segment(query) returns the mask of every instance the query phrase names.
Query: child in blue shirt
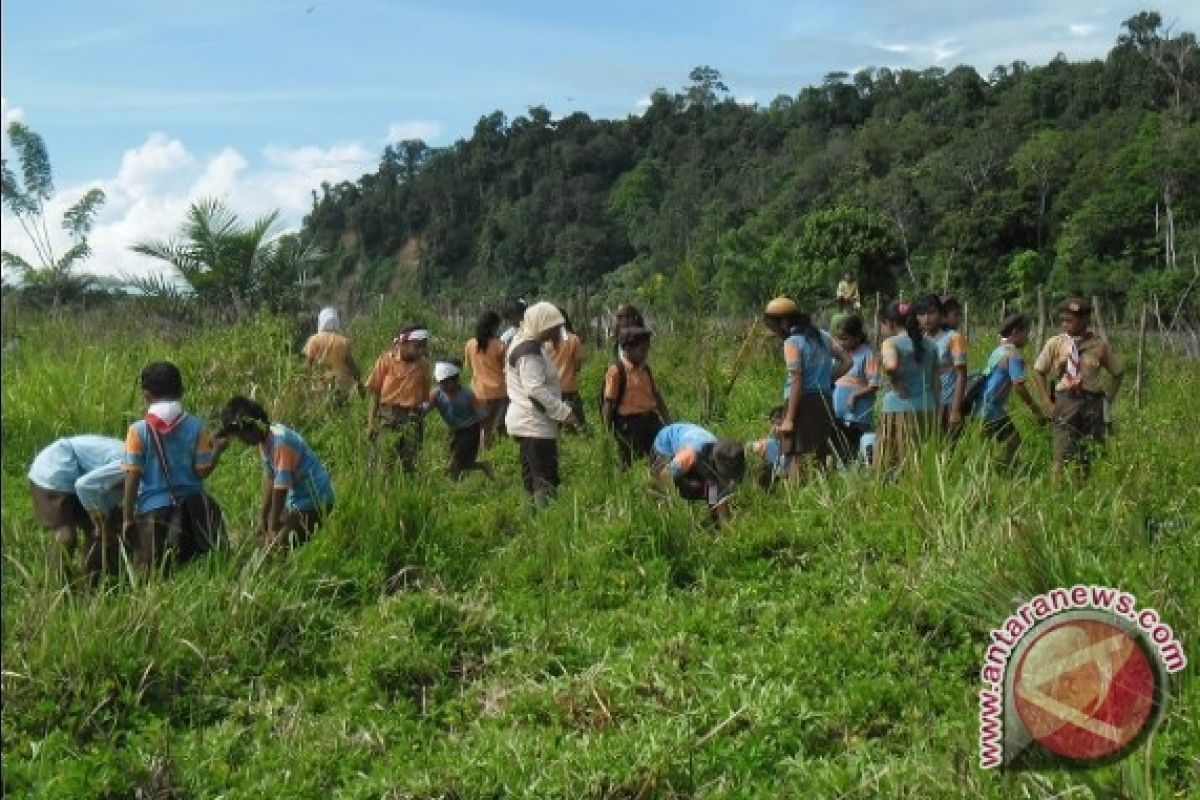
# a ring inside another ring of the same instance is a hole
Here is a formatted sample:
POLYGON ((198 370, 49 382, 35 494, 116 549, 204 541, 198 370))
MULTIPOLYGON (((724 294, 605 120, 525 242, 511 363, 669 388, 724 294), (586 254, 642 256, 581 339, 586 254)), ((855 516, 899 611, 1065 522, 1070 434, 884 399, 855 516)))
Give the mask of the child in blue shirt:
POLYGON ((424 414, 436 409, 451 433, 448 471, 452 479, 459 480, 470 470, 479 470, 494 480, 494 471, 490 463, 478 460, 482 434, 482 407, 472 389, 461 384, 460 376, 462 363, 456 359, 447 359, 435 363, 434 378, 437 385, 431 392, 423 410, 424 414))
POLYGON ((233 436, 243 443, 260 449, 264 479, 258 529, 263 549, 270 549, 281 543, 293 546, 307 540, 319 526, 323 518, 333 508, 335 496, 328 472, 315 453, 299 433, 280 423, 271 424, 263 406, 255 401, 239 396, 231 399, 223 409, 221 437, 233 436))
POLYGON ((1008 413, 1007 404, 1013 390, 1030 409, 1040 424, 1047 424, 1049 417, 1027 389, 1022 351, 1029 339, 1030 321, 1022 314, 1011 314, 1003 321, 1000 328, 1001 342, 990 355, 985 371, 985 381, 978 413, 984 424, 984 432, 1003 445, 1006 463, 1013 464, 1022 440, 1008 413))
POLYGON ((182 563, 202 554, 216 545, 224 532, 220 507, 204 492, 203 481, 213 470, 228 444, 225 440, 215 441, 199 418, 184 411, 182 404, 183 382, 179 369, 171 362, 153 362, 143 369, 139 380, 148 408, 145 417, 131 425, 126 436, 124 463, 125 478, 122 534, 127 541, 134 541, 134 564, 143 570, 156 565, 168 554, 182 563))

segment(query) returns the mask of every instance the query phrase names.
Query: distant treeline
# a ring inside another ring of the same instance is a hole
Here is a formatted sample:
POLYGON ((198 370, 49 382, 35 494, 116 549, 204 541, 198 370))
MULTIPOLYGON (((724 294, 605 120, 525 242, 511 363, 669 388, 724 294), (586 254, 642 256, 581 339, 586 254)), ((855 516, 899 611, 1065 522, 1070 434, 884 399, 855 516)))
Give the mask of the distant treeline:
POLYGON ((1040 283, 1052 292, 1103 296, 1115 308, 1156 296, 1179 298, 1190 284, 1200 243, 1200 61, 1193 34, 1166 30, 1158 13, 1143 12, 1126 21, 1106 59, 1074 64, 1060 56, 1042 67, 1016 62, 981 76, 971 67, 829 73, 823 83, 757 107, 734 102, 717 69, 698 66, 681 92, 656 91, 644 114, 617 121, 592 119, 579 112, 558 120, 542 105, 509 121, 499 110, 480 118, 471 137, 439 150, 408 140, 387 147, 376 172, 316 191, 300 237, 326 254, 323 277, 350 296, 402 291, 468 303, 510 295, 566 297, 586 289, 592 297, 634 299, 663 309, 705 307, 738 312, 781 290, 809 303, 826 302, 841 271, 857 272, 864 293, 942 288, 996 301, 1027 302, 1040 283))

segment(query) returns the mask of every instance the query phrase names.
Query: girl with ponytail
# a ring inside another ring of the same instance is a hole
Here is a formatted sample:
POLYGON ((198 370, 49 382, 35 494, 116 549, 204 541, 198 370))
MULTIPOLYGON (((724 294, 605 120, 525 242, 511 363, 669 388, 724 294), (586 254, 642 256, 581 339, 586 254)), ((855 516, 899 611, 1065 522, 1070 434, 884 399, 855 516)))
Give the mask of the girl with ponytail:
POLYGON ((935 342, 923 335, 915 307, 902 301, 889 304, 880 316, 885 337, 881 345, 881 370, 888 378, 890 386, 883 398, 880 434, 875 453, 877 465, 891 466, 901 462, 909 451, 935 428, 938 408, 939 366, 935 342))

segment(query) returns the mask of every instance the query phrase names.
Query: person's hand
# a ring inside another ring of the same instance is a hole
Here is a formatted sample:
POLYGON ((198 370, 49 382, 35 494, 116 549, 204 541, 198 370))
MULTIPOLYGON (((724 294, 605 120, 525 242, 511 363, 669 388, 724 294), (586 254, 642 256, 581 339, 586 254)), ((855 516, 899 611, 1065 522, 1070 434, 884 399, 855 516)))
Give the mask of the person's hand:
POLYGON ((783 420, 777 427, 778 432, 782 435, 792 434, 794 427, 794 422, 790 419, 783 420))
POLYGON ((226 435, 219 435, 213 437, 213 449, 214 455, 219 455, 225 451, 230 445, 230 438, 226 435))
POLYGON ((962 425, 963 419, 961 410, 951 410, 948 419, 948 424, 951 429, 957 429, 962 425))
POLYGON ((573 410, 564 421, 562 425, 571 430, 582 430, 582 422, 573 410))

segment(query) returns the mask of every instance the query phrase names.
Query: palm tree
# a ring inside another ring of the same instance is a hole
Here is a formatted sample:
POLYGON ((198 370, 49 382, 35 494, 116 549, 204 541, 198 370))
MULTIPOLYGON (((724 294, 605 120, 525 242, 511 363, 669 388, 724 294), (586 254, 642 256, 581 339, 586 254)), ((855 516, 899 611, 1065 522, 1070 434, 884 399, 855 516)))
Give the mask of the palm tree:
POLYGON ((77 299, 95 286, 94 277, 74 273, 75 267, 92 253, 87 238, 99 210, 107 198, 100 188, 91 188, 64 213, 61 224, 73 243, 62 255, 56 254, 45 216, 45 205, 54 195, 52 172, 47 150, 42 138, 20 121, 12 121, 6 132, 20 163, 21 180, 10 170, 7 162, 0 159, 0 193, 4 203, 15 217, 32 245, 36 256, 36 264, 10 251, 0 251, 0 261, 19 275, 22 289, 50 296, 55 307, 65 300, 77 299))
MULTIPOLYGON (((304 265, 320 257, 312 248, 300 247, 294 236, 277 234, 276 227, 279 211, 273 211, 245 225, 234 211, 220 200, 208 198, 196 201, 190 206, 178 237, 167 240, 146 240, 131 246, 134 252, 164 261, 173 269, 175 276, 201 304, 212 307, 231 304, 238 317, 250 307, 266 306, 274 309, 285 303, 289 294, 298 290, 300 272, 304 265)), ((129 283, 147 295, 161 296, 173 292, 170 283, 162 278, 131 278, 129 283)))

